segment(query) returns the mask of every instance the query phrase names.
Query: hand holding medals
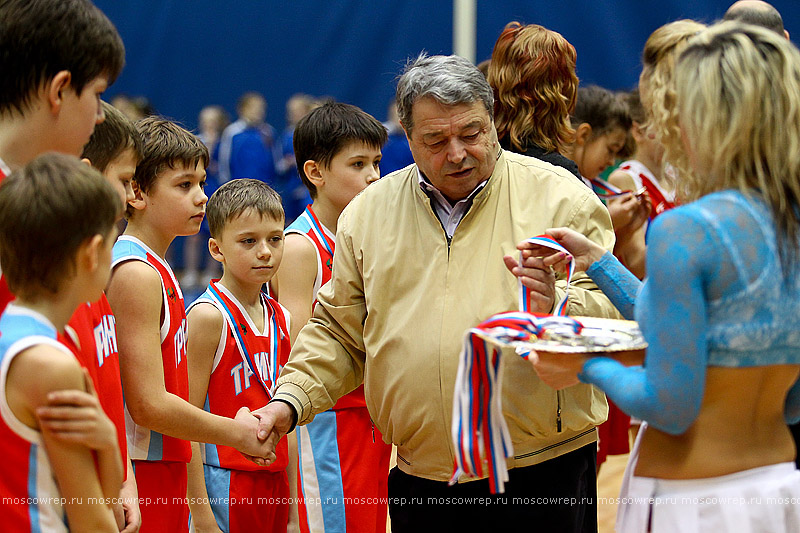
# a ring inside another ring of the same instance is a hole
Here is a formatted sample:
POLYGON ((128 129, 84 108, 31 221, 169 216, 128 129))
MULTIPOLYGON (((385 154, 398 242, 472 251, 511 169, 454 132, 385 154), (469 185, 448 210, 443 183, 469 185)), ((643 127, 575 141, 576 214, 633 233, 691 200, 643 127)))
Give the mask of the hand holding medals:
POLYGON ((502 493, 508 477, 506 459, 513 454, 513 446, 502 411, 502 346, 514 346, 518 355, 532 362, 541 380, 556 389, 576 384, 585 358, 591 355, 618 355, 630 364, 641 364, 646 344, 635 322, 587 317, 578 319, 565 316, 571 278, 576 268, 584 270, 603 255, 605 250, 574 231, 561 228, 525 241, 518 246, 521 251, 520 264, 524 265, 527 256, 543 258, 545 265, 568 271, 567 286, 564 296, 555 307, 555 315, 537 315, 527 312, 530 308, 529 291, 520 278, 520 312, 501 313, 491 317, 466 333, 455 385, 452 427, 452 436, 456 452, 454 472, 451 483, 457 482, 460 476, 475 477, 488 476, 491 493, 502 493), (553 238, 566 243, 572 253, 553 238))

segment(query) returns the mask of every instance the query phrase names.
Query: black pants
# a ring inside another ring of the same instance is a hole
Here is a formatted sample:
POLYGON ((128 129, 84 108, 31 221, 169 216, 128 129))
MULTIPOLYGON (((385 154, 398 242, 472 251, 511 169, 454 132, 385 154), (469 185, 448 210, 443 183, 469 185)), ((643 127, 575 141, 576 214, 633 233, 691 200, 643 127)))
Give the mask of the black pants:
POLYGON ((445 531, 495 533, 516 529, 522 531, 557 533, 564 532, 597 533, 596 443, 592 443, 575 451, 539 464, 510 470, 504 494, 491 495, 487 479, 450 486, 445 482, 433 481, 406 474, 395 467, 390 471, 388 484, 390 517, 392 533, 416 533, 445 531))

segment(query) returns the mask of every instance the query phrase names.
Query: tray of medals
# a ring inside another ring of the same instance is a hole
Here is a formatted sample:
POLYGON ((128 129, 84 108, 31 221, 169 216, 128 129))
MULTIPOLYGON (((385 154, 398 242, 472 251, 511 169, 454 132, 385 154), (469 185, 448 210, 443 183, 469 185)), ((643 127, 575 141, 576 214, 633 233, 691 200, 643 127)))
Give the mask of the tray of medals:
POLYGON ((647 343, 635 321, 590 317, 569 317, 550 316, 536 318, 540 329, 536 334, 515 343, 517 351, 529 349, 535 351, 540 355, 557 355, 606 356, 617 360, 627 366, 634 366, 643 364, 647 343))

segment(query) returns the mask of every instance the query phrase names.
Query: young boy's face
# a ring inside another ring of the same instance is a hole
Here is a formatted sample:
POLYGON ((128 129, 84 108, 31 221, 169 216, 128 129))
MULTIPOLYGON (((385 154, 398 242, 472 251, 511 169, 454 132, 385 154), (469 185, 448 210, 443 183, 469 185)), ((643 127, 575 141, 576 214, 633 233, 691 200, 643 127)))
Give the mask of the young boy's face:
POLYGON ((205 214, 205 206, 208 199, 203 190, 207 176, 201 161, 194 167, 178 165, 174 169, 168 168, 159 174, 149 192, 143 194, 146 204, 147 217, 150 225, 169 235, 176 236, 194 235, 198 232, 205 214))
POLYGON ((116 158, 109 162, 103 174, 106 179, 114 188, 117 192, 123 205, 134 199, 134 195, 131 183, 134 176, 138 160, 134 150, 129 148, 120 153, 116 158))
POLYGON ((354 197, 371 183, 380 179, 379 164, 382 156, 380 148, 374 147, 361 142, 353 142, 348 144, 334 156, 330 163, 329 167, 320 166, 320 172, 325 182, 326 193, 336 208, 341 211, 354 197))
POLYGON ((104 76, 99 76, 85 85, 79 96, 70 84, 62 92, 62 104, 57 126, 53 131, 55 143, 54 150, 79 157, 84 147, 88 142, 94 130, 95 125, 101 123, 105 118, 100 101, 100 97, 109 84, 104 76))
POLYGON ((284 240, 284 220, 263 216, 253 209, 248 209, 234 219, 228 220, 217 239, 212 239, 212 249, 215 242, 219 250, 219 256, 214 257, 224 265, 225 277, 231 276, 239 283, 256 286, 269 282, 277 271, 282 259, 284 240))

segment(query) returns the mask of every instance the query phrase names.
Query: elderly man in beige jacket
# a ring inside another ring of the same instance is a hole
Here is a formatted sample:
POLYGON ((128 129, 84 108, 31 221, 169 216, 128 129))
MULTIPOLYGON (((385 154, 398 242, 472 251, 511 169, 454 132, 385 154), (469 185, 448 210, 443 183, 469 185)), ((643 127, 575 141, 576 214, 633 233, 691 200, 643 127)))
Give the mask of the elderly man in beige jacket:
MULTIPOLYGON (((339 218, 332 280, 320 290, 314 316, 298 337, 287 366, 283 369, 273 401, 261 411, 260 437, 276 440, 299 424, 304 424, 363 382, 369 413, 385 439, 398 446, 398 466, 389 474, 389 502, 393 531, 436 531, 458 527, 466 531, 523 524, 541 531, 596 531, 596 425, 606 420, 607 406, 603 393, 583 383, 558 392, 541 383, 528 363, 512 353, 507 354, 503 386, 503 410, 515 446, 505 495, 491 496, 486 479, 448 485, 455 464, 450 431, 455 378, 465 330, 493 314, 517 308, 519 265, 512 259, 518 242, 560 225, 573 228, 611 251, 615 240, 608 212, 592 191, 565 170, 533 158, 501 150, 492 118, 493 92, 479 71, 462 57, 422 55, 408 64, 397 86, 398 110, 416 163, 373 184, 351 202, 339 218)), ((617 311, 584 273, 576 274, 569 295, 568 314, 617 317, 617 311)), ((565 289, 565 282, 532 259, 526 271, 535 311, 549 313, 565 289)))

